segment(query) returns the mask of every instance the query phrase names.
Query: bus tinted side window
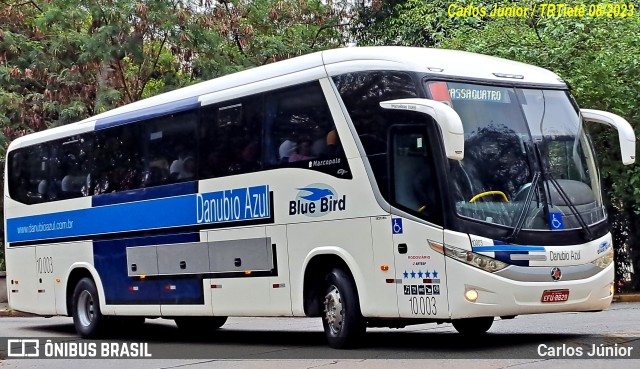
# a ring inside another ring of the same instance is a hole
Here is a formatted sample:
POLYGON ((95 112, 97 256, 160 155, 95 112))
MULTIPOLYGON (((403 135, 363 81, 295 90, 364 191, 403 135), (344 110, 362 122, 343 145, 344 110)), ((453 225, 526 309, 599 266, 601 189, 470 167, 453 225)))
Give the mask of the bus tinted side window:
POLYGON ((91 181, 92 194, 101 194, 136 189, 141 187, 143 175, 143 166, 141 145, 140 124, 128 124, 102 130, 96 132, 94 149, 95 173, 91 181))
POLYGON ((319 82, 315 81, 271 92, 265 95, 265 143, 264 147, 265 155, 265 162, 268 167, 296 167, 316 170, 342 178, 351 178, 346 159, 328 106, 321 88, 319 82))
POLYGON ((142 136, 143 140, 140 144, 145 153, 143 176, 141 186, 148 187, 186 181, 194 180, 196 175, 196 133, 198 118, 198 111, 190 111, 156 118, 142 124, 142 136))
MULTIPOLYGON (((350 73, 334 77, 334 81, 357 132, 370 164, 382 195, 387 199, 389 198, 389 182, 387 144, 387 136, 390 125, 400 123, 397 112, 390 114, 388 110, 382 109, 379 104, 382 101, 406 98, 414 98, 419 96, 416 86, 411 76, 405 72, 382 71, 366 72, 350 73), (385 118, 392 115, 393 118, 385 118)), ((402 121, 406 124, 410 121, 402 121)))
POLYGON ((49 164, 49 150, 46 145, 42 144, 16 150, 10 155, 9 182, 9 191, 11 198, 22 203, 29 204, 34 204, 43 202, 47 200, 47 179, 49 164))
POLYGON ((203 108, 200 132, 200 157, 201 163, 199 167, 200 178, 204 179, 260 171, 262 167, 261 147, 262 101, 262 95, 257 95, 218 104, 203 108))
POLYGON ((48 201, 53 201, 90 195, 90 186, 92 163, 92 148, 93 134, 83 134, 85 135, 75 136, 52 142, 51 147, 50 169, 47 189, 48 201))

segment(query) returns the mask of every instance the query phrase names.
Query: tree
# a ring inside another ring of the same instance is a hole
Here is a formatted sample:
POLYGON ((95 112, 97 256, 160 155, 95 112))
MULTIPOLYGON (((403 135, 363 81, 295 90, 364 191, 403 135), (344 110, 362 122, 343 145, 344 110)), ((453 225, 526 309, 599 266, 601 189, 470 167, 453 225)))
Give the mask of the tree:
POLYGON ((89 3, 78 0, 20 1, 0 9, 0 123, 3 129, 0 146, 5 147, 7 142, 23 134, 79 120, 88 116, 159 93, 209 78, 330 47, 341 45, 343 36, 340 13, 320 0, 231 0, 219 1, 173 0, 167 1, 101 0, 89 3))

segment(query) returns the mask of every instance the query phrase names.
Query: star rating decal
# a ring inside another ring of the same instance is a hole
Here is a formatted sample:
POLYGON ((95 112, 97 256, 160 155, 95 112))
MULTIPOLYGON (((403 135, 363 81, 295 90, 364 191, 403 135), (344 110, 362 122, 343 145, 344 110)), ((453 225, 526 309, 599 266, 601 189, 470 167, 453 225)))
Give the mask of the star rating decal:
POLYGON ((411 270, 411 272, 404 270, 405 271, 401 274, 403 275, 403 279, 423 279, 423 277, 427 279, 437 279, 439 273, 436 271, 431 272, 428 270, 424 272, 422 270, 418 270, 418 272, 415 272, 415 270, 411 270))

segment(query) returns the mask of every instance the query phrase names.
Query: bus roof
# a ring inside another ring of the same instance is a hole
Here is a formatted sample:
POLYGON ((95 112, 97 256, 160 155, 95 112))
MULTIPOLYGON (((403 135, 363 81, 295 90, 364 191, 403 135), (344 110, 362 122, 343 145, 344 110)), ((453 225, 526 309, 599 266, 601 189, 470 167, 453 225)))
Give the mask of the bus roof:
POLYGON ((564 82, 554 73, 542 68, 501 58, 455 50, 406 47, 384 46, 380 47, 350 47, 322 51, 250 69, 192 85, 119 107, 78 122, 17 138, 11 143, 9 150, 53 139, 94 130, 96 122, 118 120, 123 116, 144 115, 142 111, 163 107, 166 112, 171 112, 172 106, 189 105, 196 103, 200 96, 256 82, 324 66, 329 76, 356 71, 371 70, 398 70, 430 73, 436 76, 459 77, 488 81, 544 85, 565 86, 564 82))

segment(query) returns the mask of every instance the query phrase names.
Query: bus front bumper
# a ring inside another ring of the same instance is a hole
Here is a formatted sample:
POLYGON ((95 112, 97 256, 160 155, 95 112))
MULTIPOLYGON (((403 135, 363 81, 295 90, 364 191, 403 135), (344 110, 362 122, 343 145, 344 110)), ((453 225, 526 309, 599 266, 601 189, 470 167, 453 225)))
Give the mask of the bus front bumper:
MULTIPOLYGON (((551 273, 552 267, 546 267, 548 282, 542 281, 521 281, 507 278, 478 269, 453 260, 447 260, 448 294, 452 319, 456 319, 485 316, 509 316, 530 314, 560 312, 597 311, 608 309, 613 297, 612 288, 614 277, 614 268, 613 263, 592 276, 580 279, 552 281, 551 273), (543 295, 556 294, 561 297, 556 299, 545 298, 552 301, 543 302, 543 295), (474 301, 469 301, 468 296, 475 296, 470 290, 475 290, 478 298, 474 301), (553 290, 557 292, 544 292, 553 290)), ((538 277, 533 279, 542 279, 538 277)))

